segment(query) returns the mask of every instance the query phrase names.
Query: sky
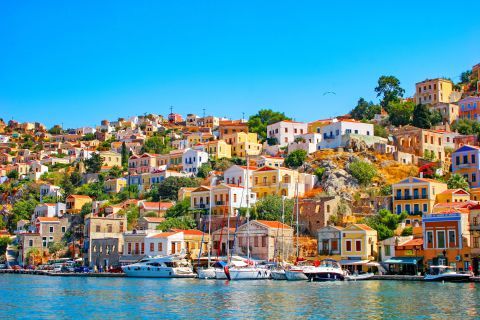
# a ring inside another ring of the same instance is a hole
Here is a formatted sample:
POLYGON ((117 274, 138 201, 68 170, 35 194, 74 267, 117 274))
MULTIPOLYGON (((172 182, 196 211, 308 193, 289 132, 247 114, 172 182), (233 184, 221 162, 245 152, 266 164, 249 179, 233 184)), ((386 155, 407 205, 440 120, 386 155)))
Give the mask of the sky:
POLYGON ((459 74, 480 62, 480 23, 469 14, 480 11, 480 1, 472 0, 453 6, 451 1, 266 1, 120 1, 0 1, 0 119, 23 121, 38 121, 48 125, 61 124, 65 127, 94 126, 104 119, 114 119, 147 113, 168 114, 171 106, 175 112, 185 115, 189 113, 215 115, 237 119, 254 114, 263 107, 283 112, 298 121, 310 121, 348 113, 360 97, 377 102, 374 87, 380 75, 393 75, 399 78, 408 95, 413 95, 415 83, 427 78, 446 77, 458 82, 459 74))

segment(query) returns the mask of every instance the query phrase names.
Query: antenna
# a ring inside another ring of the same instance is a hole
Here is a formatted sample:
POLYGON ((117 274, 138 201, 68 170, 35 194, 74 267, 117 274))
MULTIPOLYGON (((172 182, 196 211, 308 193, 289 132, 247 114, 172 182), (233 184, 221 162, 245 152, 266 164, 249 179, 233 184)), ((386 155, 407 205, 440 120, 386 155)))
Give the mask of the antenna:
POLYGON ((170 106, 170 109, 172 115, 173 113, 173 106, 170 106))
POLYGON ((245 113, 243 111, 242 114, 242 122, 244 119, 245 113))
POLYGON ((205 113, 206 109, 205 108, 201 109, 203 110, 203 118, 205 118, 205 113))

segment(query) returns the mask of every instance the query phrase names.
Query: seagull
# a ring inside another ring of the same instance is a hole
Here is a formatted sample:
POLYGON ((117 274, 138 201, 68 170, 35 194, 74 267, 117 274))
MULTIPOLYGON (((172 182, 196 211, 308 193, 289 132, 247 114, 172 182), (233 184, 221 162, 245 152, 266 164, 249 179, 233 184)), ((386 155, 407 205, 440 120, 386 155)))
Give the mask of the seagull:
POLYGON ((324 96, 328 94, 332 94, 336 95, 336 93, 331 91, 326 91, 328 92, 323 93, 323 97, 324 96))

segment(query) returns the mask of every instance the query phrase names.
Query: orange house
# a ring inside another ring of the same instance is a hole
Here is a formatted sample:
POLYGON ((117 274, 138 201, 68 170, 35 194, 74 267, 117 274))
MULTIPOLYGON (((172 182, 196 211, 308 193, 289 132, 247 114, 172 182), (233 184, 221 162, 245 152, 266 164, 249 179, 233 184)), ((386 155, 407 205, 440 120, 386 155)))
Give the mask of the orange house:
POLYGON ((471 264, 469 230, 468 223, 469 209, 447 209, 439 213, 424 214, 422 223, 423 227, 423 235, 424 241, 423 245, 424 255, 424 261, 427 266, 434 265, 449 265, 461 271, 468 270, 471 264))

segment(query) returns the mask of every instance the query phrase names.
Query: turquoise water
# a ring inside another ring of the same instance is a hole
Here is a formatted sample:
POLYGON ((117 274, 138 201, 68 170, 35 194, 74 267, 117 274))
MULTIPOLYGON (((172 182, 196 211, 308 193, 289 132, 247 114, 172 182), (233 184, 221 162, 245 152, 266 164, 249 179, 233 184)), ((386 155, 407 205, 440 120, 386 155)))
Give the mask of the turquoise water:
POLYGON ((480 283, 453 284, 382 281, 318 283, 275 281, 243 281, 231 282, 210 280, 180 279, 91 278, 35 276, 3 274, 0 278, 0 319, 61 319, 65 318, 124 319, 153 318, 164 319, 193 318, 210 319, 230 318, 265 319, 366 319, 457 319, 480 318, 480 283))

